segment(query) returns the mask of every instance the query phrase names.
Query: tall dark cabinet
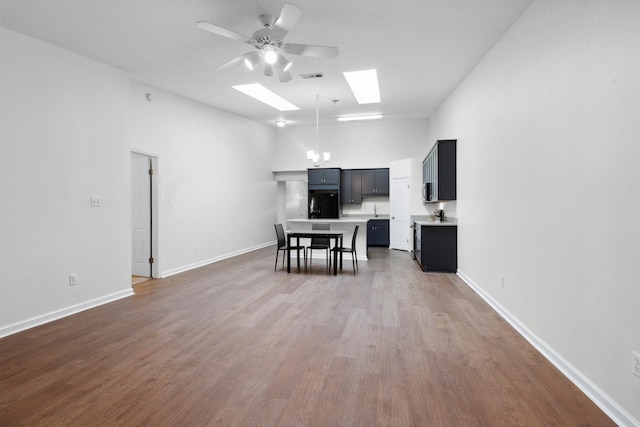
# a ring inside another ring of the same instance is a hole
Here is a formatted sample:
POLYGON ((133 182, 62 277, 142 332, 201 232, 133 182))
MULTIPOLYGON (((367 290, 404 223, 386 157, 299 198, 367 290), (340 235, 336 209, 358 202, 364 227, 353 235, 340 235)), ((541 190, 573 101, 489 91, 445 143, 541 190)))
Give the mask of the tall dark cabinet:
POLYGON ((423 162, 423 185, 422 194, 424 203, 452 200, 456 200, 456 140, 438 140, 426 157, 423 162))

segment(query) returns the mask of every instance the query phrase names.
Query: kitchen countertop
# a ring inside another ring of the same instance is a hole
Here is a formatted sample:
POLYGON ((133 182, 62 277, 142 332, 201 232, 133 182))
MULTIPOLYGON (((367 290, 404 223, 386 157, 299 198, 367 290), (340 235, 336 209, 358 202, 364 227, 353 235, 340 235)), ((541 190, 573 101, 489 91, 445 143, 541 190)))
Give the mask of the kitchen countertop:
POLYGON ((317 218, 309 219, 305 218, 287 219, 288 222, 309 223, 315 223, 319 222, 326 223, 363 223, 373 219, 388 220, 390 215, 379 215, 375 218, 373 215, 369 216, 363 215, 362 216, 358 215, 359 216, 345 216, 337 219, 321 218, 317 218))
POLYGON ((422 216, 420 217, 416 216, 412 217, 412 221, 416 224, 422 226, 457 226, 457 218, 449 217, 445 217, 445 221, 440 221, 435 218, 435 216, 431 217, 432 216, 422 216))

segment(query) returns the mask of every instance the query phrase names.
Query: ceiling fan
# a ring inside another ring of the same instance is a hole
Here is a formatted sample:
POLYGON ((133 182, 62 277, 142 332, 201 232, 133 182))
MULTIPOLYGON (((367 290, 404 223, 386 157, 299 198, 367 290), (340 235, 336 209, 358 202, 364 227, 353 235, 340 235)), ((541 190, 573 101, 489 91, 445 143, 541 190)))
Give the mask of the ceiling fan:
POLYGON ((224 69, 242 62, 252 71, 261 61, 265 63, 264 74, 270 76, 276 75, 281 82, 286 82, 292 79, 289 70, 292 64, 282 53, 312 57, 329 58, 335 58, 338 54, 338 47, 283 43, 283 39, 294 26, 302 15, 302 11, 296 4, 286 3, 283 7, 277 19, 272 22, 266 22, 270 17, 262 15, 264 27, 255 31, 251 37, 246 36, 220 26, 204 21, 198 21, 197 27, 206 31, 234 40, 240 41, 254 46, 257 50, 245 54, 219 66, 214 69, 224 69))

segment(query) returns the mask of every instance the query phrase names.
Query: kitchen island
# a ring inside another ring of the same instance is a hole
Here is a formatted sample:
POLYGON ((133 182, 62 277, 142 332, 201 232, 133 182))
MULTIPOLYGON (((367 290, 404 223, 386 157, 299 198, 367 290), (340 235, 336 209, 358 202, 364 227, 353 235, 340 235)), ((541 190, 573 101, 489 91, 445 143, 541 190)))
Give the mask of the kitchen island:
MULTIPOLYGON (((352 236, 355 226, 359 224, 359 230, 356 239, 356 250, 358 261, 367 260, 367 223, 370 217, 345 217, 337 219, 307 219, 299 218, 286 220, 286 231, 307 231, 312 229, 312 224, 317 223, 330 224, 331 231, 344 231, 343 247, 351 247, 352 236)), ((320 251, 314 251, 314 259, 326 256, 324 252, 320 251)), ((311 242, 301 239, 301 245, 308 246, 311 242)), ((292 257, 296 255, 292 252, 292 257)))

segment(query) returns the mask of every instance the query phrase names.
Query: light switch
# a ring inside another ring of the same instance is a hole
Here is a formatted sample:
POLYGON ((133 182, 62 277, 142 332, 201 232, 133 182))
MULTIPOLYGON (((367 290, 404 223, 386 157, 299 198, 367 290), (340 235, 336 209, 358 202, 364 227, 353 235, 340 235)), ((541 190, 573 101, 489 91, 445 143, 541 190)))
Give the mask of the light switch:
POLYGON ((92 196, 91 199, 91 207, 101 207, 101 197, 99 196, 92 196))

